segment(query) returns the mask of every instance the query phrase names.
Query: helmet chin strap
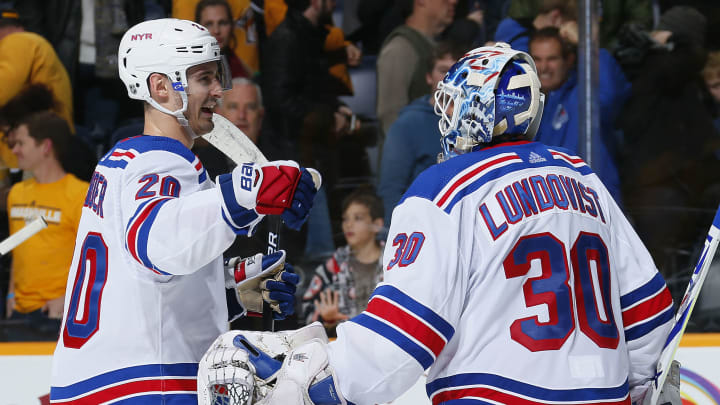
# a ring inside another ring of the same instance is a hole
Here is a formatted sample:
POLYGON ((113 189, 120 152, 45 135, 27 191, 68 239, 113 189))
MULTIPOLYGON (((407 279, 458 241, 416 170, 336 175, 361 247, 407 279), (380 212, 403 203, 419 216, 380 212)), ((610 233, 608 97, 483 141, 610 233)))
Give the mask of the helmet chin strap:
POLYGON ((183 91, 179 91, 180 96, 182 100, 182 108, 178 110, 172 111, 162 106, 153 99, 151 97, 147 100, 150 105, 156 109, 171 116, 175 117, 178 122, 181 126, 187 135, 193 140, 199 137, 199 135, 195 134, 191 127, 190 128, 188 120, 185 116, 184 113, 187 109, 188 104, 187 99, 187 94, 183 91))

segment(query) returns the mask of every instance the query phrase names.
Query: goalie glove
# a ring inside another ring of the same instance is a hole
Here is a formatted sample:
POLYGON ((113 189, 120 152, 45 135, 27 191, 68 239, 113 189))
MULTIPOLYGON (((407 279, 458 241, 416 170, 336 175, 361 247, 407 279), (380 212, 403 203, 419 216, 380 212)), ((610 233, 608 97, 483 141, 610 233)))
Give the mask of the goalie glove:
MULTIPOLYGON (((347 405, 346 401, 336 386, 337 377, 333 369, 330 365, 327 349, 327 343, 319 339, 312 339, 287 354, 281 366, 273 375, 276 381, 274 386, 258 404, 267 405, 347 405)), ((263 365, 263 356, 255 356, 251 353, 248 358, 254 368, 264 368, 269 366, 263 365)), ((273 367, 277 367, 276 363, 273 367)))
POLYGON ((299 278, 289 263, 285 263, 286 254, 283 249, 269 255, 257 254, 248 258, 233 257, 227 261, 226 288, 235 289, 237 299, 246 310, 250 312, 262 313, 263 302, 267 302, 273 310, 273 318, 280 320, 294 313, 295 303, 295 293, 299 278))
POLYGON ((292 229, 299 230, 309 215, 315 195, 321 184, 321 177, 316 170, 302 168, 294 161, 277 161, 262 164, 254 163, 245 163, 235 168, 232 173, 220 175, 217 179, 223 203, 223 216, 234 231, 240 234, 251 233, 260 218, 265 215, 280 215, 285 223, 292 229))

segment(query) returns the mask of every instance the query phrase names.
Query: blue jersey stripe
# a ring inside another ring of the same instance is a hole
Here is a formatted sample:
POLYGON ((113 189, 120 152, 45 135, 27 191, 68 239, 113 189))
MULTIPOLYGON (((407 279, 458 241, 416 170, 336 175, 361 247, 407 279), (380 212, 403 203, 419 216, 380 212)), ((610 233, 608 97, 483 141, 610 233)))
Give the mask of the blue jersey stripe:
POLYGON ((410 339, 395 329, 376 319, 364 313, 362 313, 349 320, 363 326, 384 337, 392 342, 415 359, 421 365, 424 370, 430 367, 434 361, 432 354, 410 339))
POLYGON ((100 375, 63 387, 51 387, 51 400, 57 400, 68 399, 103 387, 109 385, 133 379, 142 378, 165 377, 163 378, 184 377, 197 377, 198 363, 176 363, 174 364, 152 364, 128 367, 104 373, 100 375))
POLYGON ((165 272, 157 268, 150 260, 147 252, 147 248, 149 233, 161 207, 166 203, 173 199, 169 198, 166 198, 156 204, 155 206, 151 208, 150 212, 142 224, 141 224, 137 234, 137 253, 143 264, 150 269, 154 269, 164 275, 170 275, 170 273, 165 272))
MULTIPOLYGON (((558 167, 570 169, 582 175, 589 175, 593 171, 586 165, 576 167, 562 159, 555 159, 544 145, 534 142, 518 145, 491 148, 486 150, 481 150, 458 156, 440 164, 432 166, 419 175, 400 200, 398 204, 411 197, 418 197, 433 201, 444 188, 444 186, 460 173, 475 164, 501 153, 515 153, 524 161, 506 165, 495 169, 489 168, 482 176, 471 182, 464 184, 450 202, 446 206, 444 210, 449 213, 459 201, 485 184, 515 171, 531 168, 546 167, 558 167), (544 161, 529 163, 527 157, 532 151, 543 157, 544 161)), ((560 148, 553 148, 570 155, 574 155, 560 148)))
POLYGON ((539 400, 557 402, 608 400, 623 398, 629 393, 629 385, 627 380, 621 385, 616 387, 600 388, 556 389, 549 389, 533 385, 494 374, 482 373, 465 373, 436 379, 425 386, 428 396, 442 389, 478 385, 490 386, 539 400))
POLYGON ((149 395, 145 395, 133 397, 118 401, 112 402, 115 405, 121 404, 128 405, 155 405, 159 404, 168 405, 192 405, 198 403, 197 394, 153 394, 149 395))
POLYGON ((620 300, 621 306, 624 309, 658 292, 666 286, 665 282, 661 274, 657 273, 649 282, 625 295, 621 296, 620 300))
MULTIPOLYGON (((110 160, 109 158, 116 149, 123 149, 121 150, 133 149, 139 153, 143 153, 151 151, 163 151, 175 154, 183 158, 191 164, 198 158, 194 153, 179 141, 171 138, 160 136, 150 136, 144 135, 128 138, 119 142, 107 153, 106 153, 98 164, 110 168, 120 168, 124 169, 129 162, 125 160, 110 160)), ((201 184, 207 179, 207 174, 204 167, 198 176, 198 183, 201 184)))
POLYGON ((451 324, 435 313, 433 310, 418 302, 395 287, 390 285, 381 285, 374 290, 370 298, 378 295, 386 297, 397 303, 406 309, 424 320, 443 335, 448 342, 454 334, 454 329, 451 324))
POLYGON ((563 167, 572 169, 579 172, 584 175, 590 174, 592 171, 586 166, 577 168, 563 160, 557 160, 544 163, 537 163, 531 164, 524 162, 520 162, 511 164, 489 171, 484 175, 474 181, 469 183, 458 192, 444 210, 445 212, 450 213, 455 205, 468 195, 475 191, 488 182, 495 180, 513 172, 533 167, 563 167))
POLYGON ((129 253, 130 249, 127 245, 128 240, 127 239, 128 232, 129 232, 132 225, 135 221, 135 220, 138 216, 144 209, 147 204, 154 200, 150 199, 140 204, 126 225, 125 232, 126 248, 129 253))
POLYGON ((103 159, 97 164, 100 166, 111 168, 117 168, 124 169, 127 165, 129 162, 125 160, 115 160, 103 159))
POLYGON ((646 322, 636 326, 634 326, 624 331, 625 337, 628 342, 642 337, 653 331, 653 330, 674 318, 674 308, 670 306, 667 310, 656 317, 646 322))
POLYGON ((179 141, 171 138, 160 136, 137 136, 139 137, 128 138, 125 140, 116 144, 115 148, 128 149, 133 149, 139 153, 143 153, 156 150, 167 151, 178 155, 182 157, 190 163, 194 162, 196 157, 194 153, 179 141))
POLYGON ((221 208, 221 214, 223 219, 226 223, 233 231, 235 234, 240 235, 247 235, 249 231, 250 230, 246 227, 244 228, 240 228, 236 227, 234 223, 227 218, 227 216, 223 210, 221 208))

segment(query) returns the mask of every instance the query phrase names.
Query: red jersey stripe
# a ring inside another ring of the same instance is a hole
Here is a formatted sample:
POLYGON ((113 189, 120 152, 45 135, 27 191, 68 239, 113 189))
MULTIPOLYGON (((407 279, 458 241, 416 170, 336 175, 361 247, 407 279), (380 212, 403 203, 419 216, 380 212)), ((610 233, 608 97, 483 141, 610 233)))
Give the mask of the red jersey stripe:
POLYGON ((114 151, 111 155, 111 156, 120 157, 127 157, 131 159, 133 159, 135 156, 132 152, 128 151, 118 152, 119 151, 114 151))
POLYGON ((627 327, 652 317, 662 312, 672 305, 672 297, 667 287, 664 287, 660 293, 650 299, 649 299, 622 312, 623 323, 627 329, 627 327))
MULTIPOLYGON (((433 396, 432 401, 433 405, 437 405, 447 401, 468 398, 486 399, 505 404, 522 405, 542 405, 571 403, 574 405, 579 405, 579 402, 538 401, 518 396, 512 393, 498 390, 491 387, 471 387, 467 388, 454 389, 440 392, 433 396)), ((614 400, 599 400, 596 402, 587 402, 587 404, 598 405, 631 405, 631 401, 628 394, 625 398, 614 400)))
POLYGON ((196 379, 190 378, 188 379, 161 379, 134 381, 106 388, 66 402, 60 401, 52 403, 77 404, 87 404, 89 405, 103 403, 123 397, 136 394, 166 393, 182 391, 183 392, 196 392, 197 386, 196 379))
POLYGON ((453 183, 451 187, 446 191, 436 205, 440 207, 448 200, 455 190, 461 187, 465 183, 483 171, 490 168, 495 165, 505 162, 509 160, 519 159, 518 155, 512 155, 506 156, 494 159, 479 166, 464 175, 459 179, 453 183))
MULTIPOLYGON (((153 208, 159 203, 164 200, 166 200, 169 198, 161 198, 163 199, 158 199, 148 204, 140 215, 137 217, 135 221, 131 226, 127 234, 127 240, 128 248, 131 254, 135 259, 139 263, 144 265, 137 252, 137 234, 142 224, 152 211, 153 208)), ((151 269, 153 271, 157 274, 160 274, 157 270, 151 269)))
POLYGON ((385 300, 377 296, 371 299, 366 311, 376 316, 389 322, 406 333, 411 336, 434 353, 436 358, 447 343, 440 334, 418 319, 395 304, 385 300))

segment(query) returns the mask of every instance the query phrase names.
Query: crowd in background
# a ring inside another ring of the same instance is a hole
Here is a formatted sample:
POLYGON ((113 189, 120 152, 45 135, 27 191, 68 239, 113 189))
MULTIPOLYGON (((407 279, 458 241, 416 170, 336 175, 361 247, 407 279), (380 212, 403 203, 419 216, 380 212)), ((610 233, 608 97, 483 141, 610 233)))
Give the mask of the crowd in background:
MULTIPOLYGON (((39 212, 62 212, 65 220, 50 224, 49 230, 73 235, 81 204, 74 210, 70 200, 92 204, 87 188, 98 190, 91 176, 94 165, 118 140, 142 134, 143 104, 130 100, 117 74, 117 50, 122 33, 139 21, 165 17, 188 19, 205 26, 218 41, 229 63, 234 83, 216 110, 248 135, 270 160, 291 159, 320 170, 325 179, 308 222, 301 231, 284 230, 283 247, 304 278, 298 296, 299 315, 282 326, 290 327, 319 319, 329 328, 361 311, 374 284, 380 281, 384 232, 392 219, 392 210, 416 176, 434 163, 441 148, 432 92, 454 61, 473 48, 494 41, 504 41, 534 57, 546 102, 537 140, 579 155, 580 101, 577 68, 578 6, 573 0, 63 0, 0 0, 0 117, 1 207, 6 213, 0 226, 2 238, 39 212), (62 189, 64 199, 47 198, 62 189)), ((593 137, 592 167, 630 219, 678 300, 720 197, 720 5, 690 0, 597 0, 599 23, 599 130, 593 137)), ((0 339, 55 339, 61 310, 72 242, 51 233, 1 260, 0 291, 7 297, 0 305, 5 322, 0 339)), ((200 138, 193 149, 212 177, 231 171, 233 163, 200 138)), ((702 331, 720 327, 720 303, 700 302, 694 326, 702 331)), ((227 256, 248 255, 264 250, 264 241, 242 240, 228 250, 227 256)))

